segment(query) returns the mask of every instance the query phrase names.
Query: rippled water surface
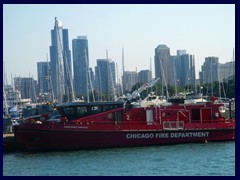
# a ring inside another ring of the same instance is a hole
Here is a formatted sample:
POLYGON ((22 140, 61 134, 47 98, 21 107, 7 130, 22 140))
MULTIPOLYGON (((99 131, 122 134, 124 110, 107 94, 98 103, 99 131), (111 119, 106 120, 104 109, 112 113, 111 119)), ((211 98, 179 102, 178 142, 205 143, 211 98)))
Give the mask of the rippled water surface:
POLYGON ((102 176, 123 176, 127 175, 134 176, 140 175, 147 176, 227 176, 235 176, 235 142, 218 142, 216 143, 205 143, 157 146, 143 147, 106 149, 96 150, 85 150, 62 152, 29 153, 12 153, 3 155, 3 175, 6 176, 102 176))

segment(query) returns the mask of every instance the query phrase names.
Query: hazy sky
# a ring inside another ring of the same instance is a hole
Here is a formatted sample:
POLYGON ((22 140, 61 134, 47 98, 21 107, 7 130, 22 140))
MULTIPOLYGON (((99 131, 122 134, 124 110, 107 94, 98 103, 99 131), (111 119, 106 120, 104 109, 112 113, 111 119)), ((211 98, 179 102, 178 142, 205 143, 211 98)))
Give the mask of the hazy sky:
POLYGON ((54 28, 54 18, 57 17, 62 21, 64 28, 68 29, 69 33, 69 46, 72 51, 72 39, 78 36, 88 36, 90 68, 96 66, 96 59, 106 58, 106 50, 108 50, 108 57, 115 61, 118 65, 120 75, 122 64, 122 48, 124 48, 125 70, 133 71, 137 69, 138 71, 150 68, 150 57, 152 60, 152 68, 154 73, 154 49, 160 44, 166 44, 170 49, 171 55, 176 55, 176 51, 182 49, 186 49, 188 54, 195 54, 196 75, 198 78, 198 73, 202 64, 207 56, 218 56, 220 63, 231 61, 233 57, 232 53, 235 46, 235 4, 214 4, 198 5, 194 4, 190 5, 183 4, 175 5, 158 4, 148 5, 144 4, 98 5, 83 4, 75 5, 63 5, 49 4, 45 5, 23 4, 14 5, 10 4, 3 4, 3 59, 8 79, 8 84, 10 84, 10 77, 12 72, 13 77, 17 76, 26 77, 32 76, 37 80, 37 62, 46 61, 48 55, 49 61, 49 47, 51 44, 51 35, 50 31, 54 28))

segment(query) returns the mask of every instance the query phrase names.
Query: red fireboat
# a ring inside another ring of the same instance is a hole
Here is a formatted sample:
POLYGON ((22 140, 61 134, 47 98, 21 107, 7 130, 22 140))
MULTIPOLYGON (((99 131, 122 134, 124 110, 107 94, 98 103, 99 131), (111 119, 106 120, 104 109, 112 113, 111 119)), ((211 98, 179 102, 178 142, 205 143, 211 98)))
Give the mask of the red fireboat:
POLYGON ((206 142, 217 141, 234 141, 235 137, 235 118, 224 118, 218 109, 224 104, 216 104, 211 102, 195 104, 183 104, 175 102, 173 105, 150 107, 134 107, 130 101, 125 102, 94 102, 90 103, 78 102, 70 102, 57 105, 56 107, 61 116, 60 120, 40 119, 30 119, 23 123, 14 127, 14 130, 16 143, 23 145, 29 150, 40 151, 70 150, 85 149, 91 149, 141 146, 160 145, 184 143, 206 142))

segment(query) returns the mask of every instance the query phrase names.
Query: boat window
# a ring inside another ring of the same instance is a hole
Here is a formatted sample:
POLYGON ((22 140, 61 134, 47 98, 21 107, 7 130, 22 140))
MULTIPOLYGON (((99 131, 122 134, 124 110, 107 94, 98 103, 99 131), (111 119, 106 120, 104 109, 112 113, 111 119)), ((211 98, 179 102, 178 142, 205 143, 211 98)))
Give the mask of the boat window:
POLYGON ((77 106, 58 107, 58 109, 59 113, 63 116, 65 116, 70 120, 71 120, 84 117, 87 116, 99 113, 111 110, 122 107, 124 105, 122 104, 101 104, 97 105, 91 105, 81 106, 83 105, 77 106))
POLYGON ((70 120, 76 119, 78 117, 76 112, 73 107, 65 107, 67 108, 63 108, 64 113, 66 117, 70 120))
POLYGON ((212 120, 212 115, 211 117, 212 113, 212 109, 211 108, 207 108, 205 109, 201 109, 201 112, 202 120, 212 120))
POLYGON ((91 109, 90 114, 96 114, 101 112, 101 110, 102 112, 101 107, 97 106, 92 106, 91 109))
POLYGON ((88 115, 88 112, 87 107, 77 107, 77 117, 80 118, 88 115))
POLYGON ((122 113, 120 112, 116 112, 115 115, 115 120, 119 122, 120 121, 122 120, 122 113))
POLYGON ((200 109, 192 109, 192 120, 200 120, 200 109))
POLYGON ((114 109, 114 106, 108 105, 110 106, 103 106, 103 111, 106 111, 114 109))

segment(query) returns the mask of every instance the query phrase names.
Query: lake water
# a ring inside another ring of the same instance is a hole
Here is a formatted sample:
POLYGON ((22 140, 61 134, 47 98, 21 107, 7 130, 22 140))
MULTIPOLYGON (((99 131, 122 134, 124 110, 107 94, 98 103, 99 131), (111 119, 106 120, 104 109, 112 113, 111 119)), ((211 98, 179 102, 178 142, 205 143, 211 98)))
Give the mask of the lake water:
POLYGON ((173 145, 124 148, 105 149, 95 150, 85 150, 61 152, 29 153, 11 153, 3 155, 3 176, 235 176, 235 142, 211 142, 207 143, 197 143, 173 145))

